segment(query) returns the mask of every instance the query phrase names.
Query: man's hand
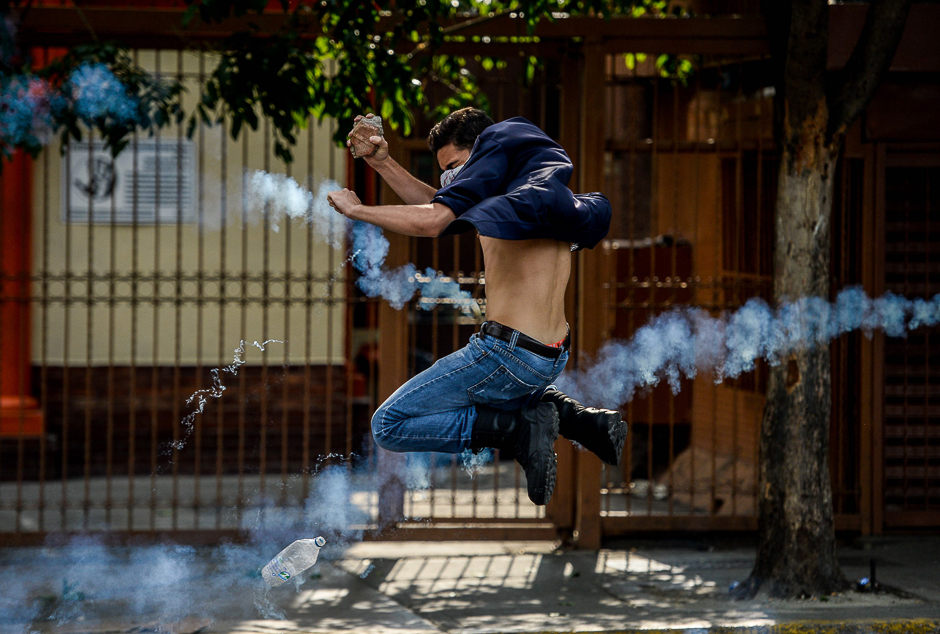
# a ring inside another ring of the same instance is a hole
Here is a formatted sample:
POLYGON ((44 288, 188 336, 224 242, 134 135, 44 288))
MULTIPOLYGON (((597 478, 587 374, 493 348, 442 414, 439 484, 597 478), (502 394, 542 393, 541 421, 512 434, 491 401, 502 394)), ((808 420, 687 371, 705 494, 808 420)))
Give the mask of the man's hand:
POLYGON ((354 192, 344 188, 343 190, 331 192, 327 194, 327 199, 330 206, 343 215, 353 219, 350 213, 358 206, 362 204, 360 200, 354 192))
MULTIPOLYGON (((387 159, 389 155, 387 142, 383 136, 373 136, 368 140, 378 147, 373 155, 363 157, 366 162, 371 167, 375 168, 387 159)), ((354 120, 354 124, 364 117, 359 114, 354 120)), ((365 118, 373 118, 373 113, 368 113, 365 118)), ((351 140, 346 140, 347 147, 351 145, 351 140)), ((347 133, 348 138, 351 133, 347 133)))

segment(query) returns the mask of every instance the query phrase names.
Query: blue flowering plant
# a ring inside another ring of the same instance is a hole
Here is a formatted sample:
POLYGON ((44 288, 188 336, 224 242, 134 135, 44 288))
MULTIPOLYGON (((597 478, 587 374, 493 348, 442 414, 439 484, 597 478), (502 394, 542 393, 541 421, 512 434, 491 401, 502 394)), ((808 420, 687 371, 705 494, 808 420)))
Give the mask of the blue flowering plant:
POLYGON ((81 141, 84 130, 94 130, 115 155, 126 146, 135 132, 142 131, 152 134, 156 129, 174 122, 179 123, 186 117, 181 106, 182 85, 177 81, 160 78, 137 67, 125 51, 116 46, 96 44, 76 47, 41 70, 22 70, 17 73, 0 73, 0 152, 9 157, 15 148, 22 148, 35 157, 53 135, 60 134, 64 145, 71 139, 81 141))

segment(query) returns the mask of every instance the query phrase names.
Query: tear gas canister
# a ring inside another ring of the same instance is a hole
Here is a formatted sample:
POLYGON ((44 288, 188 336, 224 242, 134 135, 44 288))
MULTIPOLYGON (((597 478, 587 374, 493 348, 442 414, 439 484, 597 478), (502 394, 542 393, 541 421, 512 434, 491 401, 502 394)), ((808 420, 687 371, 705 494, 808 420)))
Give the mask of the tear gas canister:
POLYGON ((272 587, 277 587, 296 577, 315 564, 321 549, 325 544, 325 540, 321 535, 313 539, 302 539, 294 541, 262 568, 262 577, 267 584, 272 587))

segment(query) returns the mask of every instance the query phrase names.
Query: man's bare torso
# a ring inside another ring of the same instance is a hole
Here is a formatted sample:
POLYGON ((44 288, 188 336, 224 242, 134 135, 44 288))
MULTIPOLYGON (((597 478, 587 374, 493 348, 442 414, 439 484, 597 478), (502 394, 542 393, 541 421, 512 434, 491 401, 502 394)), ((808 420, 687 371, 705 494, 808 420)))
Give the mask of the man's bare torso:
POLYGON ((546 344, 555 343, 565 337, 567 328, 564 308, 565 292, 570 274, 571 262, 570 244, 551 239, 525 240, 505 240, 480 236, 484 259, 486 286, 486 318, 513 328, 546 344))
MULTIPOLYGON (((567 327, 564 308, 565 291, 570 274, 571 256, 569 243, 548 239, 526 240, 506 240, 481 236, 486 278, 486 318, 517 330, 546 344, 551 344, 565 338, 567 327)), ((349 217, 369 222, 406 235, 437 237, 455 217, 451 209, 433 201, 437 189, 419 181, 388 156, 387 141, 380 137, 371 137, 378 146, 377 152, 364 158, 405 202, 405 206, 390 205, 374 207, 362 206, 352 193, 332 192, 331 196, 340 196, 339 209, 349 217)), ((436 158, 442 171, 455 169, 468 161, 472 150, 449 144, 437 150, 436 158)))

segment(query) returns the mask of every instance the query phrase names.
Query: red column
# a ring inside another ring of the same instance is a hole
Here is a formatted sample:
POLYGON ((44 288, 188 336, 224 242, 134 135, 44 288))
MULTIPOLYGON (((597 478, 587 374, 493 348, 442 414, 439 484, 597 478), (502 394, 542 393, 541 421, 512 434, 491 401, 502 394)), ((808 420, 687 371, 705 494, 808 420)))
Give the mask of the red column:
POLYGON ((31 183, 32 161, 23 151, 17 151, 11 160, 5 161, 0 178, 0 436, 36 436, 43 432, 43 415, 31 393, 30 377, 31 357, 30 284, 31 262, 31 183))

